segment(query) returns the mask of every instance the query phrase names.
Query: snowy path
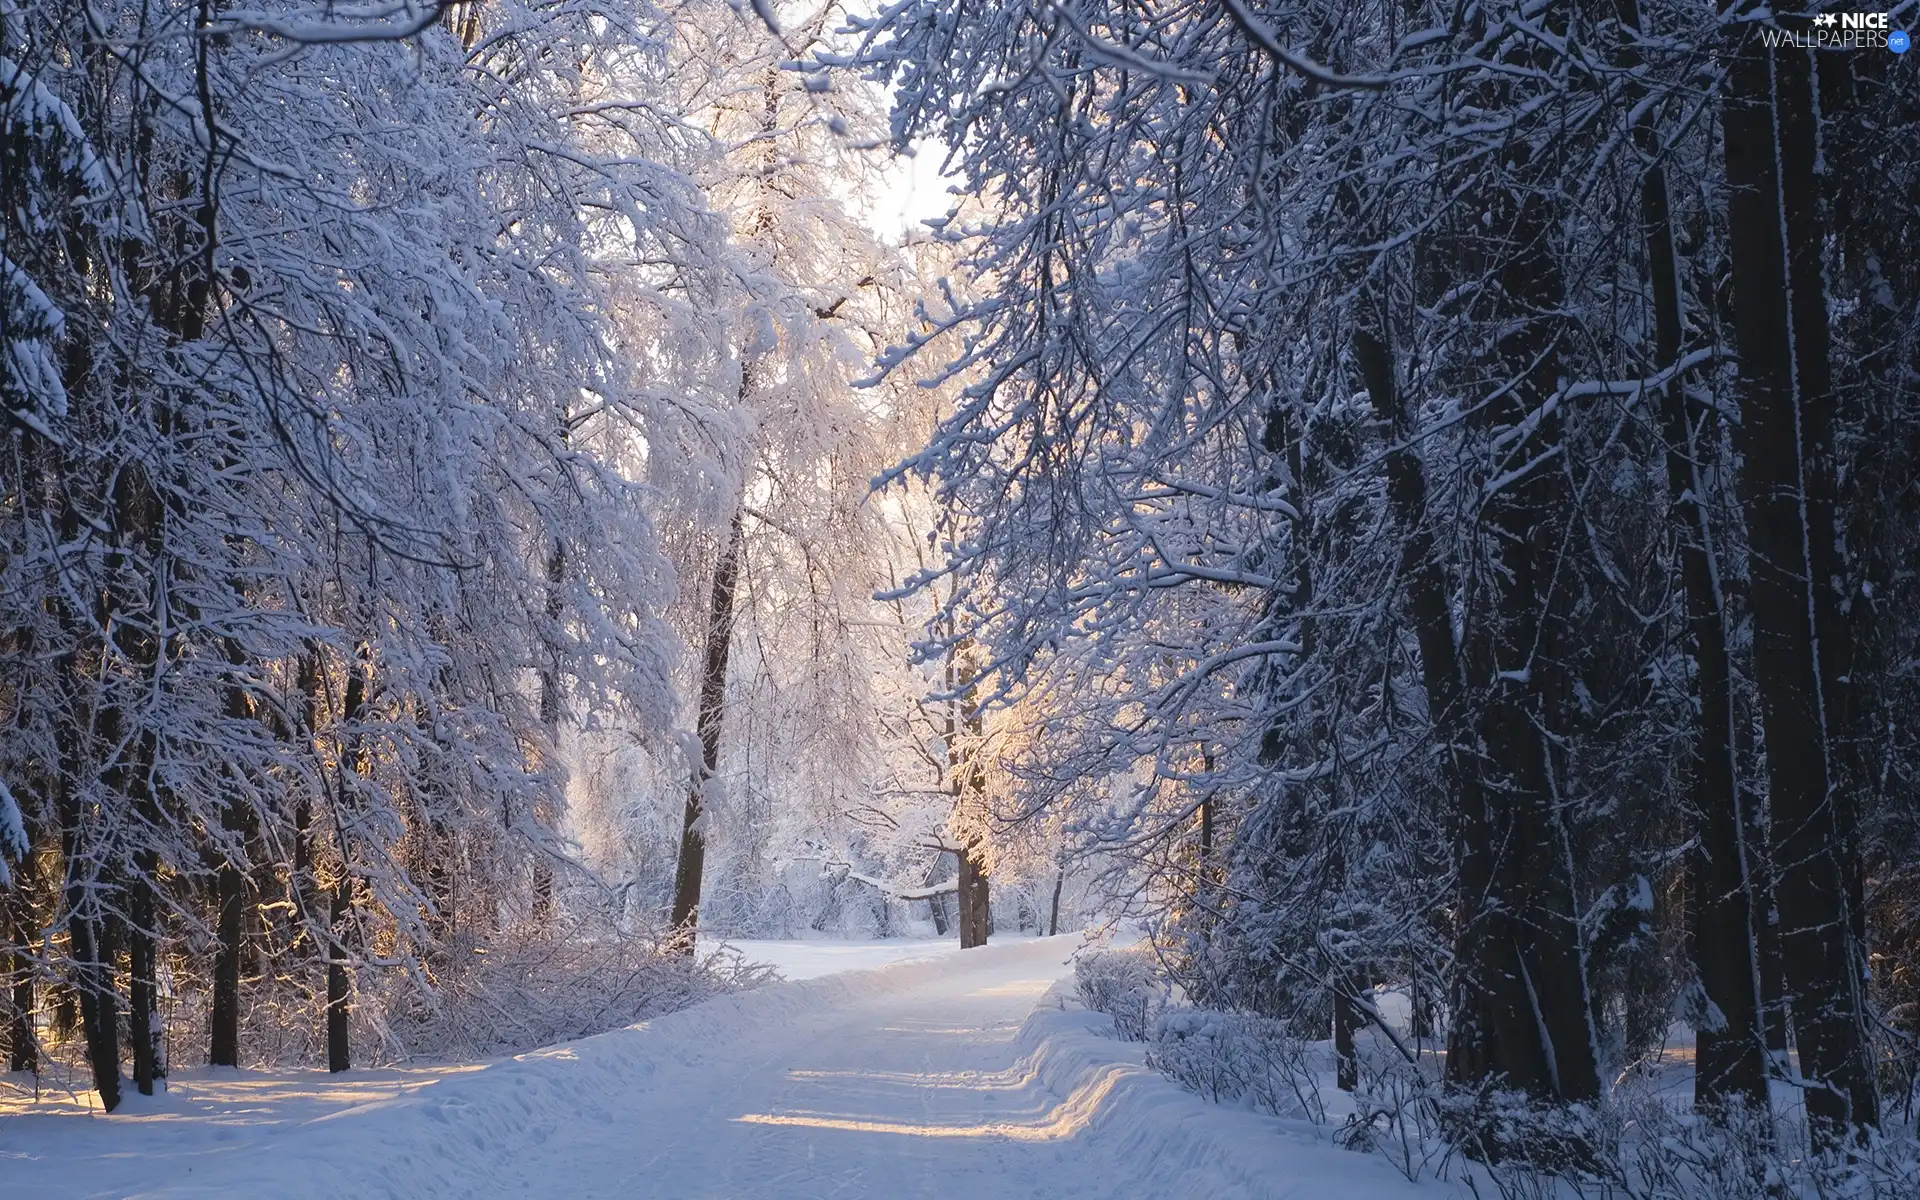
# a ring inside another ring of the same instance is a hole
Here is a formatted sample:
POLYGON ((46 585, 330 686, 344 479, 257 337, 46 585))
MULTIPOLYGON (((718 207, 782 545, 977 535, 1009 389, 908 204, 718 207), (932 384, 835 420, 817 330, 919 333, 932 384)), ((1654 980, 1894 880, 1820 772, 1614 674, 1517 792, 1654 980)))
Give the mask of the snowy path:
POLYGON ((1032 1006, 1065 969, 1062 944, 1032 943, 949 959, 940 974, 917 986, 769 1026, 716 1051, 695 1091, 665 1085, 636 1093, 614 1130, 594 1126, 557 1135, 498 1179, 500 1196, 552 1196, 559 1180, 573 1197, 752 1198, 872 1197, 927 1198, 1111 1196, 1112 1170, 1093 1147, 1075 1140, 1076 1116, 1033 1077, 1017 1072, 1015 1038, 1032 1006))
POLYGON ((876 968, 906 962, 918 962, 960 953, 953 938, 899 938, 861 941, 830 939, 781 940, 730 939, 710 941, 702 937, 699 948, 704 952, 724 946, 739 953, 745 960, 774 964, 783 980, 803 980, 846 971, 876 968))
POLYGON ((0 1196, 357 1200, 518 1197, 641 1200, 1040 1200, 1137 1200, 1203 1195, 1213 1200, 1431 1200, 1452 1190, 1410 1186, 1379 1159, 1332 1148, 1323 1131, 1207 1104, 1139 1065, 1141 1049, 1100 1034, 1108 1022, 1049 996, 1079 938, 1027 940, 779 985, 721 998, 636 1027, 484 1065, 407 1071, 214 1073, 104 1119, 75 1109, 0 1117, 0 1196))

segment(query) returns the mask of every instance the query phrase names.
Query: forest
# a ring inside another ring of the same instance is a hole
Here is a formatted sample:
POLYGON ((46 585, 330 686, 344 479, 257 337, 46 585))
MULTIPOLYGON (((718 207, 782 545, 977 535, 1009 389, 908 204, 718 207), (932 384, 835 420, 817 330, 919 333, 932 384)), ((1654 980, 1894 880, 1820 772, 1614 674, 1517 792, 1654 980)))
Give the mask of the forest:
MULTIPOLYGON (((356 1073, 403 1063, 480 1063, 780 989, 751 945, 950 940, 983 965, 990 941, 1079 948, 1070 996, 1153 1075, 1426 1186, 1510 1197, 1920 1196, 1920 160, 1914 0, 1877 12, 1716 0, 0 0, 0 999, 1 1099, 56 1088, 109 1115, 205 1068, 356 1073)), ((799 1195, 656 1182, 650 1196, 799 1195)))

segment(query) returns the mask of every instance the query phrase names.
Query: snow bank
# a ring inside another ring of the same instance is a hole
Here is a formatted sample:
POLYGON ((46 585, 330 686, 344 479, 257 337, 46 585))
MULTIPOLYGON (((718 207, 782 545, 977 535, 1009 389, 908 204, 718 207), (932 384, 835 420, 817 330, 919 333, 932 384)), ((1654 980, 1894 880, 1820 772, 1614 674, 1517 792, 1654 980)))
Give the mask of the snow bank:
POLYGON ((1330 1141, 1326 1131, 1304 1121, 1283 1120, 1206 1102, 1144 1064, 1145 1046, 1114 1038, 1109 1017, 1078 1007, 1070 981, 1054 986, 1028 1019, 1019 1036, 1025 1064, 1051 1092, 1085 1108, 1088 1134, 1115 1143, 1129 1168, 1118 1196, 1185 1195, 1220 1200, 1432 1200, 1461 1193, 1446 1183, 1410 1183, 1381 1158, 1341 1149, 1330 1141))

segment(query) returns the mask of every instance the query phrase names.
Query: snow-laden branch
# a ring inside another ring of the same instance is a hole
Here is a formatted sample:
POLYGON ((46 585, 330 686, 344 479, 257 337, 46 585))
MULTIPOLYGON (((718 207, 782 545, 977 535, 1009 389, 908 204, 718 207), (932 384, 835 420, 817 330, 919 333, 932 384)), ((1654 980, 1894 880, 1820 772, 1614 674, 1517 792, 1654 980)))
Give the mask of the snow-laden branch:
POLYGON ((1389 86, 1394 80, 1384 76, 1351 76, 1333 71, 1284 45, 1275 31, 1263 22, 1248 8, 1243 0, 1222 0, 1236 24, 1259 46, 1276 60, 1299 75, 1331 88, 1342 89, 1377 90, 1389 86))
POLYGON ((223 11, 203 29, 203 36, 249 32, 265 34, 303 45, 345 44, 382 41, 400 41, 419 35, 436 22, 456 0, 387 0, 383 2, 341 5, 331 4, 285 13, 243 8, 223 11))

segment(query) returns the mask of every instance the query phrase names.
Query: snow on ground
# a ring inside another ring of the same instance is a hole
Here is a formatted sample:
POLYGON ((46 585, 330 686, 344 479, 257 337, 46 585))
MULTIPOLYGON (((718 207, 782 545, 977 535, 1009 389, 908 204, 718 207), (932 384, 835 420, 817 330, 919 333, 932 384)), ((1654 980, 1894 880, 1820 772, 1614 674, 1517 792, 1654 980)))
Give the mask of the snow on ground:
POLYGON ((92 1117, 70 1102, 0 1118, 0 1178, 6 1194, 70 1197, 326 1198, 543 1197, 762 1200, 822 1197, 949 1200, 1106 1200, 1197 1195, 1232 1200, 1393 1200, 1447 1195, 1443 1187, 1407 1185, 1383 1160, 1338 1150, 1308 1128, 1207 1104, 1139 1064, 1140 1049, 1100 1035, 1105 1019, 1070 1006, 1062 979, 1078 937, 1016 940, 877 969, 843 972, 724 997, 641 1025, 473 1068, 431 1071, 189 1073, 165 1098, 131 1098, 125 1116, 92 1117))
POLYGON ((787 980, 803 980, 848 970, 879 967, 896 963, 921 961, 960 952, 956 937, 935 938, 903 938, 867 941, 827 940, 700 939, 702 953, 724 948, 739 952, 747 961, 770 963, 787 980))

